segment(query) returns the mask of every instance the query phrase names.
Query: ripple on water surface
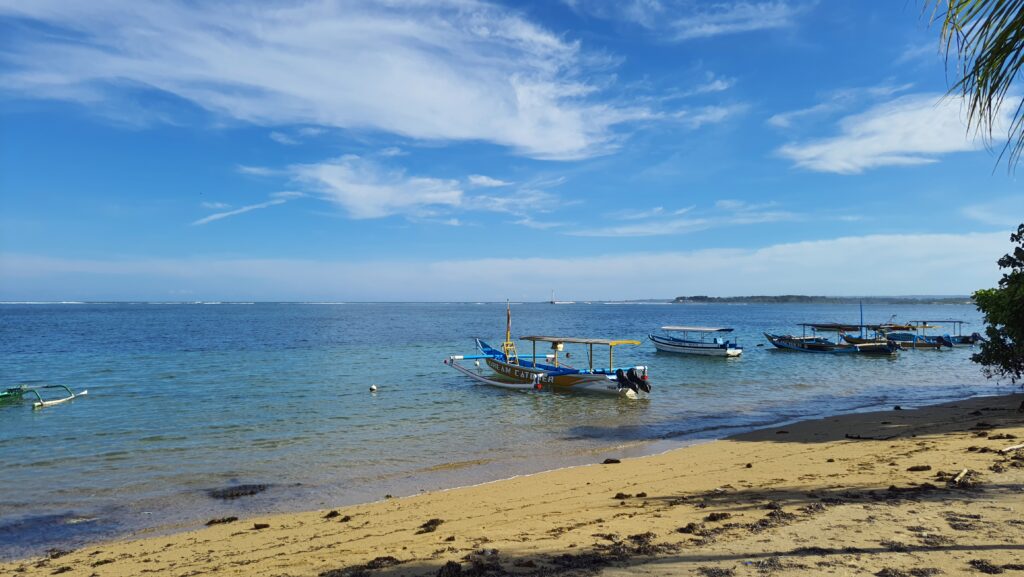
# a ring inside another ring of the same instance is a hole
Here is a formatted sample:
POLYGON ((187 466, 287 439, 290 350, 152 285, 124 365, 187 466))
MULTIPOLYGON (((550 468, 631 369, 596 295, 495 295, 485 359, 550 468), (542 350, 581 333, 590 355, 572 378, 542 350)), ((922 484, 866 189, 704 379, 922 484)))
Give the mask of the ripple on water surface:
MULTIPOLYGON (((601 451, 634 454, 804 417, 895 405, 911 406, 1001 390, 986 382, 969 360, 970 350, 904 352, 897 359, 803 355, 762 347, 761 331, 788 332, 805 321, 857 322, 856 306, 824 305, 749 306, 513 305, 513 332, 646 339, 647 333, 665 324, 731 325, 746 350, 741 358, 725 360, 658 353, 649 345, 616 348, 616 365, 649 365, 655 394, 640 402, 599 396, 512 392, 472 384, 440 362, 447 354, 472 352, 473 336, 500 342, 505 322, 504 304, 254 304, 247 306, 141 304, 0 305, 0 377, 7 383, 63 383, 90 391, 88 397, 37 412, 24 405, 0 407, 0 485, 19 488, 1 499, 0 554, 7 556, 145 528, 194 526, 212 517, 335 506, 593 461, 601 451), (236 484, 267 484, 265 493, 224 502, 209 498, 208 490, 236 484)), ((968 332, 980 329, 980 318, 972 306, 869 306, 867 322, 930 317, 964 319, 968 332)))

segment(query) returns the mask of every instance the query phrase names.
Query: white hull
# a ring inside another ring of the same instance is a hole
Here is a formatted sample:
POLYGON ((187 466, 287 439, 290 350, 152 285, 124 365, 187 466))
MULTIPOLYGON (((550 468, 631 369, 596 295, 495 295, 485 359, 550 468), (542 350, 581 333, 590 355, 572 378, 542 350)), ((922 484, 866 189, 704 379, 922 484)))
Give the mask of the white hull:
POLYGON ((656 349, 665 352, 700 355, 705 356, 728 357, 740 356, 743 353, 741 348, 711 346, 691 346, 683 344, 672 344, 651 339, 656 349))

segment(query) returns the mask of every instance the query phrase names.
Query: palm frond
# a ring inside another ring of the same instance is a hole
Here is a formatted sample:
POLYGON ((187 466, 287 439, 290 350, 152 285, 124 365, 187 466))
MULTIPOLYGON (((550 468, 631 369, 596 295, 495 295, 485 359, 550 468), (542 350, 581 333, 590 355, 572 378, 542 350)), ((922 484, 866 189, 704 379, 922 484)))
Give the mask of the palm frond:
POLYGON ((1024 0, 935 0, 932 19, 942 19, 941 37, 947 56, 955 49, 959 79, 950 90, 961 93, 968 105, 968 124, 990 138, 996 130, 1006 130, 1006 144, 1003 151, 1011 168, 1015 166, 1024 152, 1024 103, 1010 92, 1011 85, 1018 76, 1024 63, 1024 0), (1008 127, 1003 125, 1001 110, 1008 98, 1017 101, 1013 116, 1008 127))

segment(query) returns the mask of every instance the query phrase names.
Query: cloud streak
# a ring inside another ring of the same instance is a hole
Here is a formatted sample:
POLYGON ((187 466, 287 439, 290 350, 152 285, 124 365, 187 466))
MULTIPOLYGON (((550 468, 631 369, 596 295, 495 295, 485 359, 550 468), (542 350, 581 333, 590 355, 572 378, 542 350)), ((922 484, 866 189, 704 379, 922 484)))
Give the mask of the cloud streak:
MULTIPOLYGON (((941 156, 953 153, 973 151, 983 148, 984 141, 968 133, 962 99, 935 94, 911 94, 877 105, 861 113, 842 118, 838 124, 838 135, 801 142, 790 142, 777 150, 779 155, 792 161, 798 167, 818 172, 828 172, 842 174, 856 174, 877 168, 891 166, 915 166, 937 162, 941 156)), ((1016 106, 1005 106, 1003 111, 1012 110, 1016 106)))
MULTIPOLYGON (((4 91, 26 97, 68 100, 95 107, 151 90, 176 96, 224 119, 271 127, 301 124, 311 131, 325 127, 377 131, 423 140, 491 142, 538 159, 575 159, 607 153, 616 147, 625 124, 658 116, 655 110, 622 104, 601 95, 601 88, 586 78, 608 64, 585 54, 579 44, 529 21, 518 12, 475 0, 382 3, 365 0, 334 0, 279 3, 264 10, 254 10, 243 3, 62 2, 55 0, 14 2, 0 1, 0 16, 44 25, 13 28, 17 35, 4 45, 3 56, 9 67, 0 77, 4 91)), ((286 145, 296 140, 282 131, 270 135, 286 145)))
MULTIPOLYGON (((261 203, 244 206, 237 209, 215 213, 199 219, 191 223, 194 226, 199 226, 230 217, 235 216, 253 211, 283 204, 294 199, 306 196, 304 193, 296 191, 282 191, 271 195, 271 200, 261 203)), ((202 207, 210 209, 218 209, 229 208, 228 204, 219 202, 213 203, 203 202, 202 207)))
POLYGON ((397 214, 423 215, 430 208, 459 206, 463 201, 464 194, 457 180, 407 175, 404 170, 387 168, 377 162, 354 155, 346 155, 319 163, 293 165, 287 169, 295 180, 327 200, 344 208, 352 218, 360 219, 379 218, 397 214))
POLYGON ((704 5, 693 13, 674 21, 671 26, 676 40, 689 40, 741 33, 790 27, 794 24, 796 16, 802 11, 786 2, 775 1, 771 2, 739 2, 704 5))
POLYGON ((615 2, 600 0, 562 0, 579 14, 620 22, 631 22, 676 41, 682 41, 765 30, 786 28, 794 25, 796 17, 807 7, 798 7, 787 1, 741 1, 691 2, 676 0, 626 0, 615 2))
POLYGON ((743 201, 726 199, 716 202, 714 209, 696 212, 694 206, 667 212, 662 206, 644 211, 627 211, 618 215, 609 215, 617 221, 626 220, 628 224, 573 230, 567 234, 573 236, 596 237, 635 237, 677 235, 730 226, 744 225, 797 220, 801 215, 777 209, 775 203, 751 204, 743 201))

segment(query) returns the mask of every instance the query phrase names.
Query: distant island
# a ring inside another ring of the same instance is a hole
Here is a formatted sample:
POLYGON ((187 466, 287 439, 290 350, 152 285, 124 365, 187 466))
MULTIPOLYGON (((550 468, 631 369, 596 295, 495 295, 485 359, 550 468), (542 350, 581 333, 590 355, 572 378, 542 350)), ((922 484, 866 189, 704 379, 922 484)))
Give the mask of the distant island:
POLYGON ((695 296, 678 296, 672 302, 678 304, 718 304, 722 303, 763 304, 786 304, 790 303, 803 304, 958 304, 974 304, 971 296, 883 296, 861 297, 793 295, 757 296, 714 297, 699 295, 695 296))

